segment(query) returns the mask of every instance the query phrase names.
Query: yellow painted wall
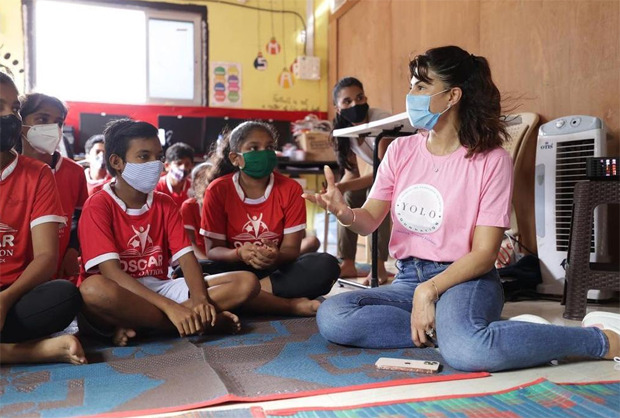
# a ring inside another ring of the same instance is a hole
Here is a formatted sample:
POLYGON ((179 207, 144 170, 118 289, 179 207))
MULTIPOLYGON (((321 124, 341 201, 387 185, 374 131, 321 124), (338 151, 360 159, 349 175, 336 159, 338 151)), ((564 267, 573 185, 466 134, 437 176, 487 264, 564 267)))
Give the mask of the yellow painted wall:
MULTIPOLYGON (((239 62, 242 66, 242 108, 249 109, 293 110, 306 111, 327 111, 328 101, 327 68, 327 46, 328 0, 315 0, 315 42, 314 55, 320 57, 322 78, 318 81, 296 80, 294 85, 288 89, 281 88, 277 82, 278 76, 284 67, 283 54, 273 55, 266 55, 265 47, 272 34, 272 17, 274 35, 279 43, 285 45, 286 67, 290 66, 297 55, 303 55, 303 46, 297 43, 295 29, 299 32, 302 28, 301 21, 290 14, 273 14, 216 3, 201 1, 185 1, 173 0, 169 3, 201 5, 206 5, 208 12, 209 36, 209 61, 239 62), (269 64, 267 71, 257 71, 253 66, 253 62, 257 55, 259 45, 269 64), (260 37, 257 41, 257 32, 260 37)), ((14 59, 19 60, 18 69, 23 68, 24 45, 21 10, 21 0, 2 0, 0 8, 0 45, 4 45, 0 51, 0 62, 11 67, 14 59), (5 52, 11 52, 11 57, 8 61, 4 59, 5 52)), ((256 6, 278 10, 294 10, 306 19, 306 0, 251 0, 244 3, 248 6, 256 6)), ((22 75, 16 74, 18 85, 23 90, 24 80, 22 75)), ((228 3, 239 4, 233 0, 228 3)))
POLYGON ((24 69, 24 55, 23 34, 21 12, 21 0, 3 0, 0 4, 0 64, 9 67, 14 74, 17 85, 21 93, 25 82, 23 73, 18 72, 24 69), (5 58, 7 54, 11 54, 9 58, 5 58), (17 64, 12 63, 17 60, 17 64))

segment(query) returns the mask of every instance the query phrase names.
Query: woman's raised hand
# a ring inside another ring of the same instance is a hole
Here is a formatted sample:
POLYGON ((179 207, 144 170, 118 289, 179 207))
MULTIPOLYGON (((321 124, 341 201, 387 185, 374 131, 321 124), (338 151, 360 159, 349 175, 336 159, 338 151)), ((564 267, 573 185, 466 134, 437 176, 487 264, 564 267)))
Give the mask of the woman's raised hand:
POLYGON ((302 197, 309 201, 317 204, 337 216, 347 211, 348 206, 344 200, 343 196, 336 185, 334 175, 330 167, 326 165, 324 168, 324 172, 327 184, 326 190, 321 191, 321 193, 309 194, 303 193, 302 197))

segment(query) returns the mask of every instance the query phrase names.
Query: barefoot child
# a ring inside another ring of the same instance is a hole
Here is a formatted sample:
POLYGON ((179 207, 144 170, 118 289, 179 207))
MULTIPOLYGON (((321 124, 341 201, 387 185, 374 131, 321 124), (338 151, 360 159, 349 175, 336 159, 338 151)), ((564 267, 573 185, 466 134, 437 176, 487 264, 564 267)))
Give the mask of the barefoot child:
POLYGON ((43 163, 18 154, 13 149, 20 138, 22 126, 17 90, 11 78, 0 72, 0 297, 0 363, 17 363, 64 362, 76 364, 86 363, 83 349, 75 336, 71 335, 49 338, 51 334, 61 331, 71 323, 80 308, 81 300, 79 292, 72 283, 65 280, 48 281, 56 270, 58 255, 58 229, 66 222, 51 169, 43 163))
POLYGON ((207 258, 218 262, 214 266, 223 266, 224 271, 250 270, 260 278, 261 290, 258 296, 244 306, 256 312, 306 316, 315 315, 320 302, 314 299, 329 292, 339 273, 337 259, 326 253, 299 254, 306 221, 306 210, 300 185, 295 181, 273 171, 277 163, 275 152, 276 134, 271 126, 262 122, 249 121, 241 124, 227 135, 214 160, 203 202, 201 234, 207 237, 211 245, 207 245, 207 258))
POLYGON ((240 328, 238 317, 226 311, 245 302, 256 294, 258 287, 256 278, 252 273, 240 272, 213 276, 206 282, 184 231, 178 208, 169 196, 153 191, 162 171, 162 149, 157 136, 157 128, 147 123, 124 119, 110 123, 104 132, 106 164, 114 180, 104 186, 103 190, 89 198, 85 206, 79 226, 79 233, 82 244, 83 281, 80 288, 85 303, 80 328, 94 328, 102 334, 112 337, 115 344, 124 345, 141 330, 158 331, 177 331, 181 337, 225 327, 234 332, 240 328), (169 262, 180 265, 186 277, 172 280, 167 277, 169 262))

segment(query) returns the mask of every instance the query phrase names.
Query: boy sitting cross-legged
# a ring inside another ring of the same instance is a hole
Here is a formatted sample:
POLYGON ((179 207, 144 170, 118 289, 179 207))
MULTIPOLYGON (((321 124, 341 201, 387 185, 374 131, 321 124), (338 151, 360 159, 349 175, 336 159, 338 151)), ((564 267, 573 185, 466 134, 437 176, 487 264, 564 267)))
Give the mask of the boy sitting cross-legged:
POLYGON ((233 272, 210 276, 207 283, 203 278, 202 271, 193 253, 191 245, 186 236, 178 209, 170 197, 154 190, 162 171, 162 150, 155 127, 151 124, 126 119, 110 122, 105 131, 105 152, 107 167, 114 180, 104 186, 103 191, 92 196, 85 204, 79 226, 83 270, 80 290, 84 300, 84 307, 79 322, 81 330, 96 329, 98 333, 111 336, 116 345, 124 345, 141 330, 158 331, 177 331, 181 337, 223 328, 235 333, 240 327, 238 318, 226 310, 235 308, 256 295, 259 290, 257 276, 247 272, 233 272), (180 264, 186 278, 169 279, 167 275, 169 262, 180 264))

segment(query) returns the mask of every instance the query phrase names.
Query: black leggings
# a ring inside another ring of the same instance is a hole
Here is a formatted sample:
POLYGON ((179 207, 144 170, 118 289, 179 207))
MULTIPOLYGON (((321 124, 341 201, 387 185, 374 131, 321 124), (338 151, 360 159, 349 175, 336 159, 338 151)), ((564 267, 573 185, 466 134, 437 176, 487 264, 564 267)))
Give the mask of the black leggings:
POLYGON ((13 343, 42 338, 63 330, 72 322, 82 305, 82 300, 79 290, 70 282, 66 280, 53 280, 39 285, 23 296, 15 303, 9 311, 3 328, 0 334, 0 343, 13 343))
MULTIPOLYGON (((234 271, 249 271, 257 275, 259 279, 269 276, 271 281, 273 294, 280 297, 287 298, 306 297, 310 299, 327 294, 340 274, 340 269, 337 259, 328 253, 308 253, 302 255, 293 262, 281 266, 276 269, 264 270, 257 270, 242 262, 231 263, 219 261, 200 261, 204 274, 215 274, 234 271)), ((178 269, 174 272, 179 276, 183 275, 182 270, 178 269)))

